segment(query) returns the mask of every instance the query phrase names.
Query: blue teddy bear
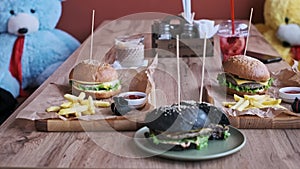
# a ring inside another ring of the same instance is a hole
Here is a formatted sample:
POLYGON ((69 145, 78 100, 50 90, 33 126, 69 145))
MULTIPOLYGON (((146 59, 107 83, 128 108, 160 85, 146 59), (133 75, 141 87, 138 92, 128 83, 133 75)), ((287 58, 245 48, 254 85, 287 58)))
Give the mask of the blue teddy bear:
POLYGON ((28 88, 34 88, 38 86, 42 83, 78 48, 80 44, 74 37, 63 31, 55 28, 60 18, 62 10, 62 0, 1 0, 0 3, 0 116, 9 111, 14 109, 17 97, 25 94, 24 90, 28 88))

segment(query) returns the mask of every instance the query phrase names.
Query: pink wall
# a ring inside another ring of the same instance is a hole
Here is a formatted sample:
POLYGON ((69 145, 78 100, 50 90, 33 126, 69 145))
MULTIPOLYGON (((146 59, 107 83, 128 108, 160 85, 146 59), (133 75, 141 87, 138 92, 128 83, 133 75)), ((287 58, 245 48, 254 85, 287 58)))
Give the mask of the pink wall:
MULTIPOLYGON (((181 0, 68 0, 63 3, 63 13, 60 21, 58 25, 58 28, 62 29, 75 36, 78 40, 83 41, 90 35, 91 16, 92 10, 96 9, 95 26, 99 25, 103 21, 116 19, 131 14, 143 12, 160 12, 177 15, 182 11, 181 0)), ((195 19, 230 19, 230 0, 192 0, 192 9, 196 14, 195 19)), ((253 19, 253 23, 259 23, 263 22, 263 8, 264 0, 235 0, 235 14, 237 19, 248 19, 250 14, 250 8, 254 8, 253 19)))

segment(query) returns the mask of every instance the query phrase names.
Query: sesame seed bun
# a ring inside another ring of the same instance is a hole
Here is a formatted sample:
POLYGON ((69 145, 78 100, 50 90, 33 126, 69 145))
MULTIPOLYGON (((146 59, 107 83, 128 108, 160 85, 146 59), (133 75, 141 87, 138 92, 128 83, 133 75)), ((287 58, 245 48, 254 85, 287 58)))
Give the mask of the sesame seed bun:
POLYGON ((69 79, 72 80, 80 82, 93 83, 98 83, 109 82, 118 79, 118 74, 116 70, 108 64, 106 63, 101 63, 94 60, 84 60, 76 65, 71 71, 69 75, 69 79))
POLYGON ((118 79, 118 74, 116 70, 108 64, 106 63, 101 63, 97 61, 93 60, 84 60, 76 65, 70 72, 69 77, 69 79, 72 83, 72 94, 77 95, 81 93, 79 92, 84 92, 88 95, 91 96, 96 99, 102 99, 109 98, 121 92, 121 87, 120 83, 118 79), (104 86, 110 85, 110 88, 106 89, 101 89, 99 86, 104 83, 106 84, 104 86))
POLYGON ((270 74, 267 68, 264 63, 263 63, 257 59, 250 57, 242 55, 238 55, 234 57, 231 57, 223 63, 224 72, 230 73, 239 77, 239 78, 256 81, 260 82, 264 82, 270 79, 270 74))

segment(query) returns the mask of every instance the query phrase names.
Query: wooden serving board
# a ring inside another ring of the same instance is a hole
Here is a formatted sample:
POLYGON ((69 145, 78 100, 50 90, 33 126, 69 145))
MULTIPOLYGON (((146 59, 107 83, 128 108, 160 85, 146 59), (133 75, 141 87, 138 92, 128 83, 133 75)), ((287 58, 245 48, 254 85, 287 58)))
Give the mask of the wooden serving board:
POLYGON ((242 129, 285 129, 300 128, 300 117, 285 115, 279 115, 279 116, 272 118, 261 118, 257 116, 241 116, 237 117, 229 116, 229 120, 230 120, 232 126, 242 129))
POLYGON ((37 120, 35 122, 35 126, 38 131, 74 131, 78 132, 83 131, 110 131, 114 130, 121 131, 133 131, 138 129, 142 127, 142 123, 137 122, 128 120, 128 119, 121 116, 117 116, 114 118, 99 120, 88 121, 78 120, 74 120, 64 121, 60 119, 37 120))
POLYGON ((113 113, 110 108, 111 107, 101 109, 101 118, 98 118, 100 114, 92 115, 90 117, 79 119, 68 119, 64 120, 59 118, 39 119, 34 121, 36 130, 41 131, 46 131, 50 132, 57 131, 74 131, 76 132, 87 131, 91 132, 96 131, 134 131, 138 129, 143 126, 143 122, 147 112, 151 111, 153 108, 152 104, 147 103, 143 108, 139 109, 135 109, 127 113, 126 115, 122 116, 113 115, 113 113))
MULTIPOLYGON (((66 71, 64 77, 60 81, 48 84, 46 88, 28 105, 20 112, 17 118, 34 120, 36 130, 41 131, 109 131, 113 130, 122 131, 128 131, 137 130, 142 125, 141 123, 145 116, 145 112, 152 110, 152 105, 148 103, 141 109, 131 111, 124 116, 117 116, 113 114, 110 107, 104 108, 96 108, 95 116, 91 117, 82 117, 81 120, 75 119, 68 119, 64 120, 60 118, 54 113, 48 113, 45 111, 47 107, 60 105, 66 101, 64 98, 65 93, 72 94, 72 90, 68 82, 68 71, 66 71)), ((119 69, 117 70, 122 87, 121 92, 136 91, 144 92, 148 94, 151 89, 146 70, 150 70, 152 65, 135 69, 125 69, 127 70, 119 69)), ((112 104, 112 98, 104 99, 112 104)))
MULTIPOLYGON (((114 130, 121 131, 134 131, 142 127, 143 123, 141 122, 128 120, 128 119, 121 116, 117 116, 114 118, 107 119, 90 121, 76 120, 64 121, 60 119, 36 120, 35 122, 35 126, 38 131, 110 131, 114 130)), ((284 114, 273 118, 261 118, 257 116, 248 116, 250 115, 236 117, 230 116, 229 117, 230 122, 232 126, 242 129, 277 129, 300 128, 300 117, 286 115, 284 114)))
MULTIPOLYGON (((244 129, 293 129, 300 128, 300 116, 291 115, 283 113, 271 118, 264 118, 254 115, 250 115, 232 116, 228 115, 231 125, 237 128, 244 129)), ((215 103, 215 97, 219 97, 209 92, 207 92, 208 101, 213 104, 215 103)), ((291 105, 285 103, 281 104, 287 108, 291 105)), ((234 96, 226 95, 227 99, 232 97, 234 96)))

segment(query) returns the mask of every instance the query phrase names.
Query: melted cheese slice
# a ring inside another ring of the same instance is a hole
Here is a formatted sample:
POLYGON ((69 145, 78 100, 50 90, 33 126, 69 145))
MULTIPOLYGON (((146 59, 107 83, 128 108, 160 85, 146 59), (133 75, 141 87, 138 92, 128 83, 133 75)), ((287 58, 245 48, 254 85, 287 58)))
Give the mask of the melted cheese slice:
MULTIPOLYGON (((248 80, 238 79, 234 77, 233 76, 234 79, 237 83, 239 85, 246 83, 252 83, 253 81, 248 80)), ((264 82, 256 82, 258 83, 265 86, 268 85, 268 81, 264 82)))

